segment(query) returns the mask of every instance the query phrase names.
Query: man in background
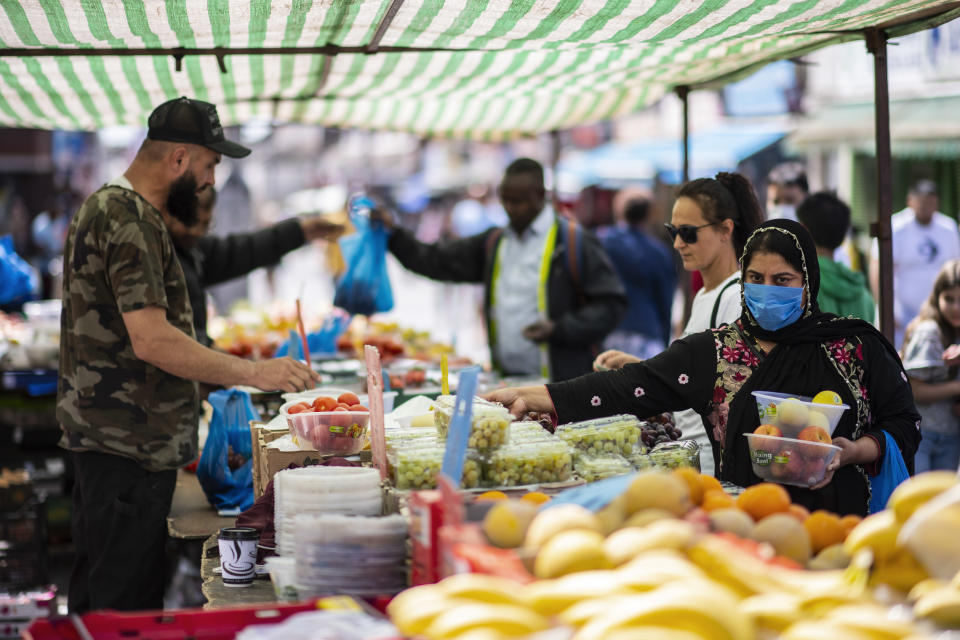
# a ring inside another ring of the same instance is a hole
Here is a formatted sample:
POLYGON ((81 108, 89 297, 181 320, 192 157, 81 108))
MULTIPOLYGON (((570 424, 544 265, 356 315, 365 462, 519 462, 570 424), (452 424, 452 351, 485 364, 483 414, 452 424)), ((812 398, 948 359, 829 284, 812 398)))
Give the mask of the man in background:
POLYGON ((652 357, 665 349, 670 339, 670 313, 677 281, 677 274, 671 249, 645 229, 652 209, 650 194, 639 190, 614 201, 615 226, 602 231, 600 238, 626 291, 628 303, 626 315, 616 329, 605 339, 605 349, 616 349, 643 359, 652 357))
POLYGON ((768 219, 784 218, 797 221, 797 209, 809 193, 808 179, 803 165, 798 162, 785 162, 774 167, 768 174, 767 199, 767 206, 766 210, 768 219))
POLYGON ((834 259, 834 254, 845 238, 850 225, 850 208, 832 193, 820 192, 810 196, 801 203, 797 211, 798 220, 809 230, 814 240, 817 250, 821 284, 818 299, 821 310, 843 317, 852 316, 875 323, 876 307, 867 286, 866 278, 862 273, 853 271, 834 259))
MULTIPOLYGON (((905 327, 919 312, 922 305, 929 295, 938 272, 945 262, 960 257, 960 231, 956 221, 938 211, 939 199, 936 184, 929 180, 919 180, 908 192, 906 208, 891 217, 893 252, 895 346, 901 350, 905 327)), ((879 244, 874 240, 870 268, 870 284, 875 296, 879 297, 879 244)))
POLYGON ((162 214, 171 236, 185 279, 193 314, 193 324, 198 342, 209 347, 212 343, 207 333, 206 288, 246 275, 257 268, 272 266, 278 263, 285 254, 302 246, 307 242, 318 239, 333 240, 343 232, 342 225, 332 223, 319 216, 304 216, 287 220, 255 232, 234 234, 224 237, 208 235, 213 222, 213 211, 217 198, 217 191, 211 186, 198 194, 197 219, 195 225, 187 226, 169 213, 162 214))
POLYGON ((540 377, 562 381, 591 371, 598 345, 619 322, 627 305, 623 288, 601 244, 593 235, 567 220, 559 219, 546 199, 542 165, 531 159, 521 158, 508 165, 498 192, 510 223, 469 237, 431 244, 422 243, 403 228, 395 228, 383 211, 378 214, 392 231, 388 247, 404 267, 416 273, 439 281, 484 283, 484 312, 492 363, 503 375, 540 377))

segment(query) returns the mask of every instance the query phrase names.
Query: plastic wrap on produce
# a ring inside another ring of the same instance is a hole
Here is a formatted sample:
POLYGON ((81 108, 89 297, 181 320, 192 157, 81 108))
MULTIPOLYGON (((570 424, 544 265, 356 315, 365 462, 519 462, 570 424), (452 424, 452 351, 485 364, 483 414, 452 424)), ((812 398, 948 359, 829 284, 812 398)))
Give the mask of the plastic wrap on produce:
POLYGON ((700 449, 699 444, 692 440, 676 441, 657 445, 648 452, 635 455, 629 458, 629 462, 636 470, 657 469, 667 470, 682 467, 690 467, 700 471, 700 449))
POLYGON ((362 612, 352 611, 312 611, 296 614, 278 624, 253 625, 248 627, 235 636, 237 640, 394 640, 401 637, 399 631, 387 620, 379 619, 362 612))

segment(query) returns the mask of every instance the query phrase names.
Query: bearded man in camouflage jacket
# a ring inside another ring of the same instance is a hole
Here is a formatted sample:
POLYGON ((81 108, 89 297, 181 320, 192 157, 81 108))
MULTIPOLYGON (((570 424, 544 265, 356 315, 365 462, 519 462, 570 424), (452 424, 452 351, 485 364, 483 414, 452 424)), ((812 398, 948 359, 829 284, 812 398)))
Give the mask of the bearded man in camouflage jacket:
POLYGON ((196 341, 184 277, 162 215, 167 214, 189 225, 196 219, 197 192, 214 184, 214 170, 222 155, 244 157, 251 151, 225 139, 214 105, 181 97, 158 106, 148 120, 148 135, 126 172, 91 195, 73 218, 65 247, 57 417, 63 431, 61 446, 70 450, 75 469, 73 532, 76 554, 68 597, 71 614, 106 608, 121 610, 160 609, 163 605, 165 527, 176 481, 176 469, 197 457, 198 382, 225 385, 245 384, 269 390, 298 391, 314 385, 318 377, 304 365, 288 358, 253 363, 208 349, 196 341))

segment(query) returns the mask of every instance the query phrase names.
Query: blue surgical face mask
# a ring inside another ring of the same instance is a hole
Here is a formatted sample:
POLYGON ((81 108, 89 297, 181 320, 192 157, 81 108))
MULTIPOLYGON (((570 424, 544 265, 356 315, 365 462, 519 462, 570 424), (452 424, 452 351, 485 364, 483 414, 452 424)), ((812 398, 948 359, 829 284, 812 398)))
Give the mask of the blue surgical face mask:
POLYGON ((745 302, 750 311, 761 327, 769 331, 775 331, 791 324, 801 317, 804 310, 802 298, 804 287, 787 287, 747 283, 743 287, 745 302))

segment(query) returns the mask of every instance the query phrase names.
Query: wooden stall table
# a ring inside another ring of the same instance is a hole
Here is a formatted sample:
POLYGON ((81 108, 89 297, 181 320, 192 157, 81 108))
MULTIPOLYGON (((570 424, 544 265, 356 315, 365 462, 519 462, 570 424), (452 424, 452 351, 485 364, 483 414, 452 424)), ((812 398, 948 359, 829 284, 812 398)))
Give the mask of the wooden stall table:
POLYGON ((225 607, 276 602, 276 596, 271 582, 268 575, 257 576, 250 587, 229 587, 224 584, 220 574, 213 571, 220 567, 220 561, 217 534, 213 534, 204 541, 201 564, 202 592, 208 601, 203 605, 203 609, 213 609, 225 607))
POLYGON ((235 516, 220 516, 207 500, 196 475, 180 468, 177 475, 177 480, 170 513, 167 519, 169 535, 173 538, 188 540, 204 540, 212 534, 216 534, 221 527, 230 527, 235 525, 235 516))

